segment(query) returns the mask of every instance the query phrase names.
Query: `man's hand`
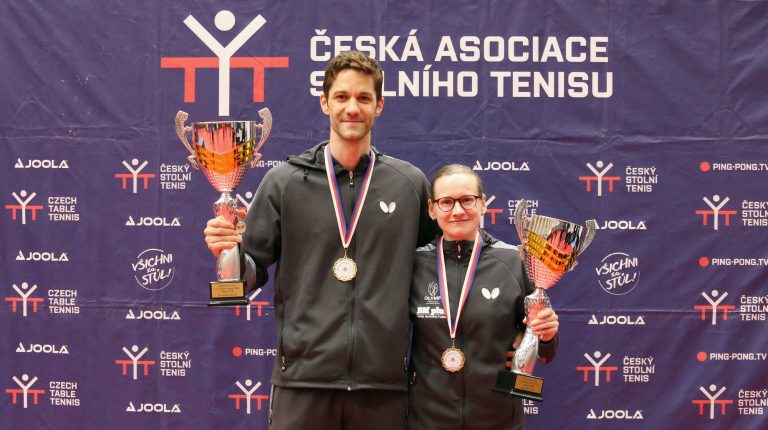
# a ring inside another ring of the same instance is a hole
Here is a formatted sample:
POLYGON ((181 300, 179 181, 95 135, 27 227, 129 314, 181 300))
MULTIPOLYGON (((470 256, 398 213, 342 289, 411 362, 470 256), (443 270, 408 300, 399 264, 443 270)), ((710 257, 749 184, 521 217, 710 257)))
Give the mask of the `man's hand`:
POLYGON ((223 216, 219 216, 208 221, 204 230, 205 241, 208 248, 216 258, 223 250, 232 248, 242 241, 241 237, 237 232, 233 223, 228 221, 223 216))

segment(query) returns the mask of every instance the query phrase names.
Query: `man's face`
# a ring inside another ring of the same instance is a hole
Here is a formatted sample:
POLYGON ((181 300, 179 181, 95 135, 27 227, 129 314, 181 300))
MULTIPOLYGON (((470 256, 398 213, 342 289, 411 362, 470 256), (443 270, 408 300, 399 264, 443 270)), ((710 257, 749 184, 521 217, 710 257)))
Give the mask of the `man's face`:
POLYGON ((383 99, 376 100, 373 76, 353 69, 347 69, 338 73, 327 97, 323 94, 320 98, 321 107, 324 113, 329 116, 331 125, 331 140, 338 139, 349 142, 358 142, 364 139, 369 139, 374 119, 380 115, 384 103, 383 99))

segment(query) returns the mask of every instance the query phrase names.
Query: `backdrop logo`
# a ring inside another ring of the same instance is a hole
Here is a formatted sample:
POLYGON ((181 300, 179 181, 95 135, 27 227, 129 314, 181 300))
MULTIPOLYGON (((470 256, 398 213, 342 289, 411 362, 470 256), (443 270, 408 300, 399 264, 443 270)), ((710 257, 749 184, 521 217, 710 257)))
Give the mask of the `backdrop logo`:
POLYGON ((740 298, 739 314, 742 321, 766 321, 766 314, 768 314, 768 294, 760 296, 754 296, 742 295, 740 298))
POLYGON ((240 381, 236 381, 235 385, 239 388, 240 393, 228 394, 228 398, 235 400, 235 410, 241 410, 241 401, 245 400, 246 410, 246 414, 251 414, 251 410, 252 400, 256 400, 257 410, 261 411, 264 405, 263 401, 269 400, 270 396, 265 394, 254 394, 255 391, 262 385, 260 381, 254 384, 251 379, 246 379, 245 384, 241 384, 240 381))
POLYGON ((49 381, 49 399, 52 406, 65 406, 69 407, 74 406, 80 406, 80 400, 78 396, 78 383, 75 381, 49 381))
POLYGON ((77 303, 78 291, 73 289, 48 289, 48 310, 50 314, 80 314, 79 304, 77 303))
POLYGON ((752 201, 744 200, 741 204, 741 211, 742 225, 749 227, 768 227, 768 201, 752 201))
POLYGON ((15 405, 18 403, 18 397, 21 395, 24 409, 28 408, 28 400, 31 395, 34 405, 38 405, 39 401, 39 396, 45 393, 45 390, 39 389, 32 389, 32 387, 38 379, 37 377, 30 378, 26 373, 20 379, 15 376, 11 377, 18 387, 19 388, 6 388, 4 391, 12 396, 12 404, 15 405))
POLYGON ((20 342, 16 350, 17 353, 56 354, 69 354, 68 346, 66 345, 59 346, 51 344, 31 344, 25 345, 20 342))
POLYGON ((140 164, 138 159, 133 158, 130 163, 124 160, 121 162, 130 173, 117 173, 113 176, 121 181, 121 186, 123 190, 128 189, 128 185, 130 181, 132 193, 137 195, 140 181, 142 184, 143 190, 147 190, 149 186, 149 180, 155 178, 157 174, 141 173, 148 164, 148 161, 144 161, 140 164))
POLYGON ((646 325, 644 316, 621 315, 611 314, 603 315, 602 318, 598 318, 594 313, 588 321, 588 325, 646 325))
POLYGON ((14 168, 19 169, 69 169, 68 163, 66 159, 60 161, 49 159, 28 159, 25 163, 21 158, 17 158, 14 168))
POLYGON ((134 311, 133 309, 129 309, 124 319, 135 320, 182 320, 179 311, 177 310, 170 313, 165 310, 151 310, 147 309, 134 311))
POLYGON ((604 257, 600 266, 595 269, 599 284, 603 290, 613 295, 625 295, 632 291, 638 284, 640 273, 638 266, 638 257, 632 257, 625 253, 617 252, 604 257))
MULTIPOLYGON (((218 69, 218 116, 228 116, 230 103, 230 68, 237 68, 251 69, 253 74, 253 102, 264 102, 264 77, 266 68, 287 68, 289 64, 289 57, 232 57, 267 21, 260 14, 248 23, 225 47, 193 16, 189 15, 183 22, 217 57, 161 57, 161 68, 176 68, 184 70, 184 103, 195 103, 195 92, 196 88, 195 77, 197 69, 218 69)), ((229 32, 235 25, 236 19, 232 11, 222 10, 215 15, 214 22, 217 29, 224 32, 229 32)))
POLYGON ((632 411, 626 410, 601 410, 597 414, 594 409, 590 409, 590 411, 586 417, 587 419, 606 420, 643 420, 644 418, 641 410, 636 410, 632 411))
POLYGON ((247 356, 251 356, 259 358, 264 357, 277 357, 277 348, 252 348, 248 347, 244 348, 240 346, 234 346, 231 350, 231 354, 235 357, 247 356))
POLYGON ((704 415, 706 407, 708 406, 709 412, 709 420, 715 420, 716 410, 719 410, 721 416, 726 414, 727 405, 733 405, 734 401, 731 399, 720 399, 720 397, 726 389, 725 385, 719 389, 716 385, 712 384, 707 389, 700 385, 699 389, 707 399, 696 399, 692 400, 692 404, 698 406, 698 415, 704 415))
POLYGON ((159 182, 161 190, 183 190, 187 188, 187 184, 192 180, 192 174, 189 172, 190 164, 168 164, 162 163, 160 166, 160 173, 159 182))
POLYGON ((600 375, 605 375, 606 382, 611 382, 611 378, 612 372, 617 372, 619 368, 616 366, 602 366, 611 356, 610 352, 604 355, 599 351, 597 351, 591 356, 585 352, 584 356, 591 365, 592 366, 576 366, 577 371, 583 372, 583 379, 585 383, 589 381, 591 372, 594 376, 594 386, 596 387, 600 385, 600 375))
POLYGON ((473 170, 478 171, 501 171, 510 172, 531 171, 527 161, 520 162, 512 161, 492 161, 482 162, 477 160, 473 167, 473 170))
POLYGON ((614 192, 614 183, 622 180, 621 176, 605 176, 613 167, 613 163, 609 163, 608 165, 604 165, 603 161, 597 161, 594 167, 591 163, 585 164, 594 175, 595 176, 579 176, 579 180, 586 182, 586 192, 591 193, 594 182, 596 185, 596 192, 598 197, 601 197, 603 192, 603 183, 607 184, 608 188, 608 192, 614 192))
POLYGON ((165 217, 160 217, 138 216, 135 218, 130 215, 124 225, 134 227, 178 227, 182 226, 178 217, 171 218, 165 217))
POLYGON ((37 251, 30 251, 25 254, 20 249, 16 257, 16 261, 23 261, 46 262, 69 262, 68 256, 66 252, 37 251))
POLYGON ((716 232, 719 228, 720 217, 722 216, 726 226, 730 226, 730 217, 737 214, 737 210, 723 210, 723 207, 727 204, 730 199, 728 196, 723 199, 718 195, 714 195, 711 201, 708 197, 703 197, 703 201, 708 205, 709 209, 695 211, 696 215, 701 215, 702 219, 702 226, 708 226, 710 217, 712 218, 712 227, 716 232))
POLYGON ((254 196, 253 192, 249 191, 242 195, 236 192, 235 196, 242 206, 246 208, 246 210, 249 210, 251 205, 253 201, 254 196))
POLYGON ((43 303, 44 299, 39 297, 31 297, 32 293, 39 287, 36 285, 31 286, 26 282, 21 283, 21 288, 14 283, 12 287, 20 297, 11 296, 5 297, 4 301, 10 303, 12 312, 17 314, 17 305, 21 302, 22 316, 24 317, 28 317, 28 304, 32 303, 32 313, 38 313, 38 305, 43 303))
POLYGON ((768 171, 768 163, 740 162, 732 163, 734 162, 720 163, 716 162, 712 163, 704 161, 699 164, 699 167, 702 172, 717 171, 726 171, 728 172, 733 171, 744 172, 756 171, 758 172, 763 171, 768 171))
MULTIPOLYGON (((514 225, 514 214, 517 204, 522 200, 516 200, 512 199, 507 201, 509 220, 510 225, 514 225)), ((530 217, 531 216, 537 213, 539 206, 539 200, 530 200, 526 199, 528 204, 527 213, 530 217)))
POLYGON ((735 310, 735 305, 721 305, 721 304, 729 294, 725 291, 721 296, 718 290, 711 290, 711 296, 702 291, 701 296, 705 299, 708 304, 706 305, 695 305, 694 309, 701 311, 701 319, 702 321, 706 320, 707 313, 711 312, 711 325, 717 325, 717 319, 718 311, 722 311, 722 320, 728 320, 728 311, 732 311, 735 310))
POLYGON ((768 258, 735 257, 714 257, 710 258, 705 256, 701 256, 698 261, 700 267, 717 266, 740 266, 744 267, 749 266, 768 266, 768 258))
POLYGON ((138 407, 134 406, 133 402, 129 402, 129 404, 126 408, 126 412, 147 413, 181 413, 181 410, 178 404, 174 404, 170 406, 164 403, 140 403, 138 407))
MULTIPOLYGON (((252 293, 249 297, 250 302, 246 307, 246 311, 245 313, 247 322, 251 320, 251 311, 254 306, 257 308, 257 316, 262 318, 263 314, 263 307, 271 305, 268 301, 256 301, 255 298, 262 292, 262 288, 258 288, 257 290, 252 293)), ((241 313, 241 306, 235 306, 235 316, 239 317, 241 313)))
POLYGON ((32 222, 37 220, 37 212, 44 209, 44 205, 30 205, 30 203, 37 194, 34 192, 28 194, 26 190, 22 190, 18 194, 15 191, 11 194, 18 204, 6 204, 4 209, 11 211, 11 218, 14 222, 19 218, 22 224, 26 224, 27 220, 27 213, 30 213, 32 222))
POLYGON ((148 347, 143 348, 140 352, 137 345, 133 345, 130 350, 124 346, 122 349, 129 359, 116 359, 114 363, 122 367, 122 376, 127 376, 128 367, 131 367, 132 371, 132 380, 138 380, 138 369, 141 365, 143 369, 143 376, 148 376, 149 366, 156 365, 156 360, 140 360, 148 351, 148 347))
MULTIPOLYGON (((699 362, 712 361, 768 361, 768 353, 762 352, 714 352, 698 351, 696 357, 699 362)), ((763 394, 768 396, 768 391, 764 391, 763 394)), ((767 402, 764 406, 768 406, 767 402)))
POLYGON ((150 290, 160 290, 166 288, 172 281, 175 274, 175 269, 173 255, 160 249, 148 249, 143 251, 137 256, 136 261, 132 263, 132 268, 136 282, 143 288, 150 290))
POLYGON ((604 220, 602 224, 598 224, 598 230, 646 230, 647 228, 644 220, 637 221, 627 220, 604 220))
POLYGON ((171 377, 183 377, 187 376, 187 371, 192 368, 192 362, 189 351, 160 351, 160 370, 162 376, 171 377))
POLYGON ((486 211, 481 218, 480 225, 482 229, 485 225, 485 218, 486 220, 485 214, 491 214, 490 215, 490 221, 491 225, 495 225, 497 221, 496 216, 503 213, 504 209, 492 208, 489 206, 496 200, 495 195, 491 195, 486 201, 486 211))

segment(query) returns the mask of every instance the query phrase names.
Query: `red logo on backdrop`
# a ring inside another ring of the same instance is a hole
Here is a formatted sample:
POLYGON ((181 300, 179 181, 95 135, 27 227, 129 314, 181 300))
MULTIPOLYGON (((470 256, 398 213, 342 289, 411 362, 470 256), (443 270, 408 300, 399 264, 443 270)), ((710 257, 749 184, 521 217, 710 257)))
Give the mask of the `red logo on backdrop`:
POLYGON ((12 396, 12 404, 16 405, 18 402, 18 398, 21 397, 22 399, 23 408, 28 408, 29 402, 29 398, 31 395, 34 405, 38 405, 39 401, 39 396, 45 393, 45 390, 39 389, 32 389, 32 387, 38 379, 37 377, 31 378, 25 373, 20 379, 15 376, 11 377, 19 388, 8 388, 4 391, 12 396))
POLYGON ((725 415, 727 405, 733 405, 734 401, 731 399, 719 399, 722 394, 727 388, 724 386, 719 388, 713 384, 707 388, 699 387, 699 389, 707 399, 696 399, 692 400, 692 404, 698 406, 698 415, 704 415, 706 407, 709 406, 709 420, 715 420, 716 411, 719 410, 720 416, 725 415))
POLYGON ((240 411, 241 405, 241 401, 245 399, 246 409, 246 414, 250 414, 251 410, 252 400, 256 400, 257 410, 261 411, 264 405, 264 401, 268 400, 270 396, 265 394, 253 394, 262 384, 258 382, 254 385, 252 381, 249 379, 245 381, 245 386, 238 381, 236 381, 236 386, 240 389, 241 393, 229 394, 228 397, 235 400, 235 409, 240 411))
POLYGON ((614 192, 614 183, 622 180, 621 176, 606 176, 606 175, 614 165, 610 162, 607 166, 601 161, 597 161, 594 167, 591 163, 587 163, 586 165, 595 176, 579 176, 579 180, 586 183, 586 192, 592 192, 593 184, 595 184, 596 192, 598 197, 601 197, 604 189, 602 185, 607 184, 608 192, 614 192))
POLYGON ((702 225, 708 227, 710 215, 712 219, 712 226, 715 231, 717 231, 719 227, 720 216, 722 216, 726 226, 730 226, 730 217, 737 214, 737 210, 725 210, 721 209, 729 202, 730 198, 726 197, 722 199, 719 195, 714 195, 711 200, 706 197, 702 197, 704 201, 710 209, 706 210, 696 210, 695 213, 702 216, 702 225))
POLYGON ((491 208, 489 207, 495 199, 495 195, 493 195, 487 199, 486 204, 486 213, 482 216, 480 226, 482 229, 485 225, 485 214, 490 214, 490 221, 491 225, 495 225, 497 220, 496 216, 503 213, 504 211, 503 209, 491 208))
MULTIPOLYGON (((257 310, 257 316, 262 318, 263 314, 262 308, 271 304, 267 301, 256 301, 255 298, 261 293, 262 289, 259 288, 249 296, 250 303, 245 307, 246 311, 245 313, 247 322, 251 320, 251 311, 253 306, 256 306, 257 310)), ((235 306, 235 316, 238 317, 241 315, 241 306, 235 306)))
POLYGON ((141 163, 136 159, 132 159, 130 163, 124 160, 122 163, 130 173, 116 173, 114 177, 121 180, 123 190, 128 189, 130 180, 130 186, 133 194, 138 194, 139 184, 141 184, 143 190, 147 190, 149 185, 149 180, 156 177, 157 174, 141 173, 148 164, 148 160, 141 163))
POLYGON ((13 221, 20 219, 22 224, 26 224, 28 211, 30 213, 32 222, 37 220, 37 212, 43 210, 45 206, 39 205, 30 205, 31 200, 37 195, 33 191, 30 195, 26 190, 21 190, 19 193, 13 192, 12 195, 18 204, 6 204, 4 209, 11 211, 11 217, 13 221))
POLYGON ((618 372, 618 366, 602 366, 611 356, 610 352, 604 355, 599 351, 597 351, 591 356, 585 352, 584 356, 591 364, 591 366, 577 366, 577 371, 583 372, 584 381, 585 383, 589 381, 589 374, 594 371, 594 386, 600 386, 600 379, 601 375, 605 375, 606 382, 611 382, 612 372, 618 372))
POLYGON ((28 315, 28 304, 32 303, 32 312, 37 314, 39 307, 38 305, 43 303, 45 299, 38 297, 31 297, 31 294, 38 288, 37 285, 29 286, 27 282, 23 282, 20 287, 15 284, 11 286, 17 293, 19 297, 12 296, 3 298, 5 301, 10 303, 12 312, 16 313, 18 308, 17 304, 21 304, 22 316, 27 317, 28 315))
POLYGON ((141 360, 141 357, 145 355, 148 351, 148 347, 144 347, 140 352, 137 345, 133 345, 129 351, 126 347, 121 348, 129 358, 128 360, 122 359, 115 360, 115 364, 122 366, 122 375, 126 376, 129 365, 132 369, 132 380, 138 380, 138 369, 140 365, 143 369, 143 376, 148 376, 148 370, 149 366, 157 364, 155 360, 141 360))
MULTIPOLYGON (((248 23, 225 47, 193 16, 189 15, 183 22, 217 57, 161 57, 161 68, 169 68, 184 69, 184 103, 195 103, 196 75, 196 69, 218 69, 219 116, 229 116, 230 70, 240 68, 251 69, 253 76, 253 102, 264 102, 264 81, 265 69, 272 68, 287 68, 289 64, 289 57, 234 57, 234 54, 267 22, 260 14, 248 23)), ((214 23, 217 29, 227 33, 234 27, 236 19, 233 13, 223 9, 217 13, 214 19, 214 23)))
POLYGON ((703 322, 706 318, 707 311, 711 311, 711 324, 716 326, 718 312, 722 311, 722 320, 728 320, 728 310, 733 311, 736 307, 733 305, 721 305, 721 303, 728 295, 727 291, 721 294, 716 290, 712 290, 711 296, 704 292, 700 294, 703 296, 708 303, 708 305, 695 305, 694 309, 701 311, 701 319, 703 322))

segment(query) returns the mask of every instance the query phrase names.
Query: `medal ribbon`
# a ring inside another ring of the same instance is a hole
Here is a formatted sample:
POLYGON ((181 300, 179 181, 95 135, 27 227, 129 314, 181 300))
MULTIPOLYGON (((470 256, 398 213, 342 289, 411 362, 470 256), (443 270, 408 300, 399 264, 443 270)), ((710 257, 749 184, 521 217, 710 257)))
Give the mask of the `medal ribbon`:
POLYGON ((345 252, 349 245, 356 229, 368 191, 372 176, 373 169, 375 162, 375 156, 372 148, 370 151, 370 161, 363 180, 362 186, 356 200, 354 209, 352 215, 351 226, 348 226, 345 218, 340 195, 340 191, 336 180, 329 144, 324 147, 325 168, 334 207, 341 240, 345 252))
POLYGON ((437 252, 438 256, 437 260, 438 280, 440 287, 440 295, 447 321, 451 340, 454 341, 461 313, 472 286, 475 275, 480 253, 483 243, 479 230, 476 234, 472 252, 459 299, 455 321, 452 321, 450 310, 450 304, 447 280, 445 270, 445 261, 443 251, 443 237, 441 236, 438 242, 437 252))

